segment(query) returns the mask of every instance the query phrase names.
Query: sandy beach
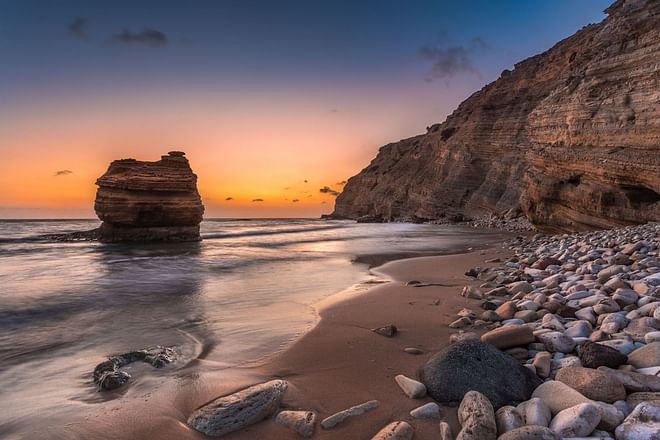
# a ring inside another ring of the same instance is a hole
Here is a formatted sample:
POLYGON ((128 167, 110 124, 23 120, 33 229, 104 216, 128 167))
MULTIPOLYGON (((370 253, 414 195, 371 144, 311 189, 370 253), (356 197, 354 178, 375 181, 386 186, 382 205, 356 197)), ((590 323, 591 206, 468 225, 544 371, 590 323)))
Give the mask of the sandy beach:
MULTIPOLYGON (((323 305, 320 310, 321 322, 289 349, 278 355, 259 370, 263 378, 283 378, 291 383, 283 404, 285 408, 315 410, 321 419, 346 408, 373 399, 380 400, 381 407, 343 423, 331 430, 318 428, 314 438, 325 439, 368 439, 389 422, 404 419, 415 427, 415 436, 419 439, 437 438, 438 432, 438 420, 414 420, 408 413, 413 409, 433 399, 410 400, 394 382, 394 375, 403 374, 415 378, 417 369, 430 357, 449 343, 449 335, 457 331, 447 327, 461 308, 475 306, 479 301, 460 297, 459 292, 465 284, 478 284, 463 275, 467 268, 479 265, 486 266, 485 260, 503 256, 507 253, 499 248, 457 255, 414 258, 390 262, 373 270, 392 280, 350 298, 323 305), (395 337, 389 338, 374 333, 369 329, 393 323, 400 331, 395 337), (412 280, 443 286, 414 287, 405 284, 412 280), (407 347, 417 347, 425 352, 420 355, 411 355, 403 350, 407 347)), ((264 438, 293 439, 300 438, 297 434, 277 424, 272 419, 225 437, 229 439, 249 439, 264 438)), ((443 416, 455 429, 457 425, 455 410, 444 408, 443 416)))

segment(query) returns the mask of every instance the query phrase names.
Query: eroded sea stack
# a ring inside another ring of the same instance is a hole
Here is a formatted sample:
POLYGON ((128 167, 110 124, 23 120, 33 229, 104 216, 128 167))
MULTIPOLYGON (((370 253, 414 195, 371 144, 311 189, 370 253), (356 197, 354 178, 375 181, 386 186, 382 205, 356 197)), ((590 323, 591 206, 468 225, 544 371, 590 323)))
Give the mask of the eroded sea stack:
POLYGON ((367 216, 389 220, 412 218, 431 219, 471 217, 520 209, 536 225, 547 230, 584 230, 660 220, 660 2, 656 0, 618 0, 604 12, 609 15, 602 23, 588 26, 543 53, 516 64, 513 71, 504 71, 500 78, 469 97, 443 123, 430 126, 427 133, 384 146, 370 165, 349 180, 342 194, 338 196, 333 216, 337 218, 356 218, 367 216))
POLYGON ((196 185, 197 177, 193 172, 183 152, 173 151, 154 162, 138 161, 134 159, 125 159, 113 161, 104 175, 99 178, 96 183, 99 187, 96 195, 95 210, 98 216, 103 222, 99 230, 99 239, 104 242, 135 241, 195 241, 200 239, 199 226, 204 212, 204 208, 196 185))

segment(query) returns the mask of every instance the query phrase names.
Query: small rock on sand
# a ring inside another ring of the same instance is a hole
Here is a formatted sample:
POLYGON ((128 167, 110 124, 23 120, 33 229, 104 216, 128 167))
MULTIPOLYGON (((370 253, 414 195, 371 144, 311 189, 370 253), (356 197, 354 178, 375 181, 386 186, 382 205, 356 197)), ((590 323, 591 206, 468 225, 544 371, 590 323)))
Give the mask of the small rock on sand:
POLYGON ((395 376, 395 380, 399 386, 409 398, 414 399, 423 398, 426 394, 426 386, 422 383, 407 377, 404 375, 398 374, 400 375, 395 376))
POLYGON ((268 382, 252 386, 232 394, 218 398, 196 410, 188 419, 188 425, 198 431, 210 436, 220 436, 243 428, 261 421, 273 415, 279 407, 280 402, 288 386, 286 381, 280 380, 273 380, 268 382))
POLYGON ((508 432, 498 437, 498 440, 561 440, 560 436, 547 427, 535 425, 527 425, 508 432))
POLYGON ((372 400, 352 407, 334 414, 324 419, 321 423, 321 427, 325 429, 330 429, 334 427, 348 418, 354 416, 360 415, 378 407, 381 403, 377 400, 372 400))
POLYGON ((458 409, 458 418, 462 428, 457 437, 457 440, 480 440, 495 439, 497 435, 497 430, 494 411, 490 401, 482 394, 476 391, 471 391, 466 393, 458 409))
POLYGON ((388 337, 392 337, 396 335, 398 332, 398 330, 396 326, 392 324, 380 327, 371 329, 371 331, 380 335, 388 337))
POLYGON ((425 404, 410 411, 410 415, 415 418, 424 419, 440 419, 440 408, 438 404, 434 402, 430 402, 425 404))
POLYGON ((599 407, 592 402, 580 404, 563 410, 555 416, 550 425, 550 429, 564 438, 579 437, 584 437, 589 435, 596 427, 599 423, 601 417, 599 407))
POLYGON ((311 437, 314 433, 316 414, 311 411, 281 411, 276 418, 276 423, 277 423, 290 429, 302 436, 306 438, 311 437))
POLYGON ((407 423, 403 421, 397 421, 389 424, 379 431, 371 440, 412 440, 414 433, 412 426, 407 423))

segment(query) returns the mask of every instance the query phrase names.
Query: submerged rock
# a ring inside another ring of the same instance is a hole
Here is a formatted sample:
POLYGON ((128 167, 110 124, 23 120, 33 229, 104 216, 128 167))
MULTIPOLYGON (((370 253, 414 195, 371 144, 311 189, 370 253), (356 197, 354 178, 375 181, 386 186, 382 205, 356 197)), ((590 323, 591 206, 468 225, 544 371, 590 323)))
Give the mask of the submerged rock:
POLYGON ((111 357, 107 360, 97 365, 93 373, 93 380, 100 391, 112 390, 120 387, 129 381, 131 376, 120 368, 134 362, 141 361, 149 364, 156 368, 160 368, 174 361, 176 356, 175 351, 170 347, 156 346, 138 351, 130 352, 111 357))
POLYGON ((283 380, 273 380, 268 382, 255 385, 229 395, 218 398, 199 408, 189 417, 187 422, 192 428, 209 436, 219 436, 242 429, 272 416, 278 409, 281 401, 288 386, 287 382, 283 380))
POLYGON ((426 385, 428 394, 437 401, 443 403, 458 404, 469 391, 477 391, 485 395, 496 409, 504 405, 517 403, 528 399, 534 390, 542 381, 532 372, 519 364, 516 360, 489 344, 476 340, 463 340, 447 347, 431 358, 422 368, 420 372, 421 381, 426 385))
POLYGON ((98 189, 95 202, 95 210, 98 216, 103 222, 99 230, 99 240, 106 242, 131 241, 196 241, 200 239, 199 227, 204 211, 201 199, 196 187, 197 177, 193 172, 183 152, 172 151, 155 162, 147 162, 130 159, 115 160, 110 165, 106 173, 97 180, 98 189))

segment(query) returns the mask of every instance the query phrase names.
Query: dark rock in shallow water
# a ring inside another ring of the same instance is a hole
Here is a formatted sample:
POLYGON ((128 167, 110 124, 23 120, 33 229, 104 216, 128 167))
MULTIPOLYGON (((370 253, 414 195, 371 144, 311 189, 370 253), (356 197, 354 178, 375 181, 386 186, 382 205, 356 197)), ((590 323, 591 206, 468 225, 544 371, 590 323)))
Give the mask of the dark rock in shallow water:
POLYGON ((196 241, 200 239, 199 225, 202 220, 204 209, 196 184, 197 176, 193 173, 188 161, 182 152, 173 151, 156 162, 148 162, 125 159, 113 161, 104 175, 97 180, 98 189, 95 202, 95 210, 98 216, 103 222, 99 230, 99 240, 106 242, 135 241, 196 241))
POLYGON ((611 368, 616 369, 627 362, 628 357, 615 349, 607 346, 588 341, 579 347, 579 357, 583 366, 589 368, 597 368, 601 366, 605 366, 611 368))
POLYGON ((459 404, 467 392, 474 390, 485 395, 496 409, 508 404, 515 404, 529 399, 534 389, 543 382, 528 369, 520 365, 518 361, 489 344, 476 340, 463 340, 447 347, 430 359, 420 370, 420 379, 426 385, 428 394, 438 402, 450 404, 459 404))
POLYGON ((120 387, 129 381, 131 376, 127 373, 119 369, 138 360, 149 364, 156 368, 160 368, 174 361, 176 353, 172 348, 157 346, 138 351, 125 353, 120 355, 114 356, 96 366, 93 375, 94 382, 98 387, 100 391, 112 390, 120 387))
POLYGON ((192 428, 209 436, 219 436, 236 431, 248 426, 259 422, 273 415, 279 407, 282 398, 288 386, 287 382, 282 380, 273 380, 268 382, 256 385, 226 396, 220 397, 197 409, 189 418, 187 422, 192 428))

